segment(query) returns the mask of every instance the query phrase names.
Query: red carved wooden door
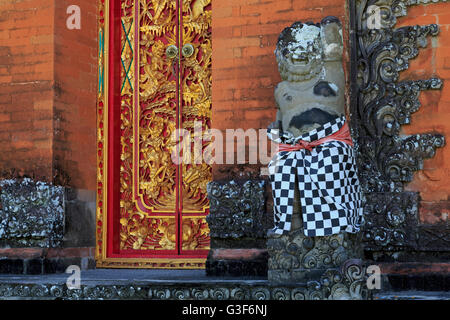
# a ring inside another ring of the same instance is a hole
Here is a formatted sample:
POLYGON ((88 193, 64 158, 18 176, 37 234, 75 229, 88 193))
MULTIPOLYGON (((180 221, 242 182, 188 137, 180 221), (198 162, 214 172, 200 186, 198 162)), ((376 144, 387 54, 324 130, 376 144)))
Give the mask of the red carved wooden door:
POLYGON ((205 218, 209 211, 209 205, 206 193, 206 184, 211 180, 211 167, 199 159, 201 152, 184 149, 183 157, 190 156, 192 161, 179 164, 172 160, 172 154, 179 151, 173 136, 177 129, 187 130, 189 140, 199 142, 202 150, 209 144, 201 140, 201 133, 209 128, 211 111, 211 0, 101 0, 99 16, 99 75, 98 136, 97 267, 202 268, 209 250, 209 231, 205 218))

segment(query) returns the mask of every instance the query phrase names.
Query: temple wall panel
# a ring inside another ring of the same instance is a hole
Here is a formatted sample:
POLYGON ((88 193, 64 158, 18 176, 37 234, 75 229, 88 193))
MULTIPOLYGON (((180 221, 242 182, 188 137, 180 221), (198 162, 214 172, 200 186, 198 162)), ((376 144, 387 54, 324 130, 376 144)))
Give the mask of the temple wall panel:
MULTIPOLYGON (((422 24, 438 24, 440 28, 439 36, 431 40, 426 48, 421 49, 418 57, 410 61, 410 68, 401 74, 401 80, 412 80, 436 77, 443 79, 443 86, 441 90, 431 90, 422 92, 420 99, 422 107, 412 115, 410 124, 402 127, 404 134, 413 134, 417 132, 438 132, 449 138, 450 134, 450 39, 450 16, 448 3, 433 3, 425 5, 413 6, 408 9, 408 15, 399 19, 398 26, 422 24)), ((406 190, 420 192, 421 201, 419 211, 420 222, 428 224, 447 223, 450 210, 450 186, 448 182, 450 175, 450 150, 447 146, 436 152, 435 157, 425 160, 423 170, 416 172, 413 181, 406 186, 406 190)))

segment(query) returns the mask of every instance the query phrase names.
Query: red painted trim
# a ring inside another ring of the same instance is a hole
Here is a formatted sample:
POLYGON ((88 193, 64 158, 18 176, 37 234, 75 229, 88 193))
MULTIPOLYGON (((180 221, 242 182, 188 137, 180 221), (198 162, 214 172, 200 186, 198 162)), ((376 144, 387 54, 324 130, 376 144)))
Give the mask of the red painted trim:
MULTIPOLYGON (((139 103, 139 78, 140 72, 139 59, 139 37, 136 35, 139 35, 139 24, 134 21, 135 30, 134 31, 135 36, 134 39, 134 60, 133 58, 135 76, 134 77, 135 80, 134 85, 134 104, 136 108, 133 113, 133 118, 134 124, 133 128, 134 132, 134 137, 138 137, 139 131, 139 118, 136 116, 139 112, 140 107, 139 103)), ((139 188, 138 179, 134 179, 139 176, 139 166, 136 164, 139 163, 139 158, 135 159, 135 163, 133 163, 134 171, 134 177, 133 176, 135 195, 136 205, 138 209, 144 212, 148 211, 143 204, 139 195, 139 188)), ((139 157, 139 137, 134 142, 134 153, 135 157, 139 157)), ((135 5, 135 11, 134 13, 135 17, 139 17, 139 6, 137 2, 135 5)))
POLYGON ((187 254, 178 255, 170 254, 158 254, 146 255, 145 252, 139 253, 140 252, 136 253, 137 252, 130 253, 125 256, 121 253, 122 254, 113 254, 107 258, 130 258, 134 259, 138 258, 159 259, 169 259, 173 260, 178 259, 184 259, 188 258, 197 259, 195 258, 201 259, 206 258, 209 252, 209 251, 204 254, 199 254, 197 251, 196 254, 189 255, 191 254, 187 254))
MULTIPOLYGON (((139 129, 139 120, 137 116, 140 106, 137 102, 139 101, 139 83, 140 67, 138 62, 139 52, 139 24, 134 21, 134 25, 135 27, 134 32, 135 36, 134 39, 134 57, 133 61, 134 65, 134 80, 135 78, 134 86, 134 90, 133 97, 136 108, 133 113, 133 120, 134 124, 133 128, 134 132, 134 137, 138 137, 139 129)), ((149 212, 141 201, 139 194, 139 188, 138 179, 134 178, 139 176, 139 166, 135 164, 139 163, 139 158, 135 159, 136 163, 133 163, 133 167, 134 173, 133 181, 134 185, 136 205, 138 209, 144 212, 149 212)), ((135 157, 139 157, 139 137, 134 143, 134 153, 135 157)), ((135 17, 139 17, 139 4, 136 2, 134 10, 135 10, 134 15, 135 17)))
POLYGON ((107 200, 108 205, 107 246, 107 255, 111 254, 118 249, 119 226, 114 223, 117 219, 119 215, 119 188, 120 176, 119 163, 120 139, 114 139, 117 135, 120 128, 120 38, 121 34, 120 19, 120 0, 110 0, 109 49, 109 72, 108 77, 109 85, 108 98, 109 96, 108 115, 108 153, 107 200))

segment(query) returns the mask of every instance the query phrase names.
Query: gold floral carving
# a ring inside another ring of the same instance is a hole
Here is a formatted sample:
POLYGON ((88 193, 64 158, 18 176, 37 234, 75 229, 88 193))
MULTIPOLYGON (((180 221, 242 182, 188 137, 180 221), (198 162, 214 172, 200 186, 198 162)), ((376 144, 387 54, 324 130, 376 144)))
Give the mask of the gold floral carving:
POLYGON ((131 219, 123 218, 120 220, 121 228, 120 239, 121 237, 121 249, 146 250, 176 250, 176 228, 171 226, 175 226, 175 219, 172 217, 155 217, 147 219, 135 214, 131 219))
MULTIPOLYGON (((209 129, 211 114, 211 84, 212 80, 211 65, 212 52, 211 39, 211 9, 204 10, 210 4, 211 0, 188 0, 183 2, 183 17, 182 36, 184 44, 192 44, 194 53, 188 57, 184 57, 182 61, 182 65, 184 77, 182 79, 183 97, 182 95, 183 105, 182 110, 183 128, 191 132, 191 141, 201 138, 195 136, 195 123, 202 123, 202 133, 209 129)), ((211 179, 211 167, 197 158, 202 156, 203 152, 199 153, 192 150, 191 158, 192 164, 184 164, 182 169, 183 175, 183 212, 204 212, 208 207, 208 200, 206 194, 206 185, 211 179)), ((211 143, 202 138, 202 151, 211 143)))
POLYGON ((174 211, 176 207, 176 167, 171 160, 171 155, 174 145, 172 135, 176 128, 176 80, 174 76, 176 61, 172 59, 168 59, 165 54, 167 46, 176 44, 177 17, 176 6, 176 1, 163 0, 153 1, 141 1, 139 28, 140 32, 139 63, 140 68, 139 89, 139 144, 139 173, 138 177, 139 187, 138 193, 145 207, 155 212, 174 211))
POLYGON ((182 250, 190 250, 209 249, 209 235, 210 231, 207 224, 205 217, 184 217, 182 225, 182 250))
MULTIPOLYGON (((199 138, 194 131, 196 124, 200 122, 202 133, 210 127, 211 109, 211 0, 121 0, 120 105, 120 136, 119 233, 119 248, 128 252, 134 250, 175 251, 174 259, 155 259, 154 262, 138 259, 105 258, 106 243, 107 181, 106 171, 107 157, 107 96, 108 84, 104 83, 105 90, 99 90, 98 111, 98 134, 99 150, 97 175, 99 184, 97 207, 97 251, 98 266, 131 267, 203 267, 204 259, 176 259, 176 251, 209 250, 209 230, 205 218, 209 208, 209 203, 206 194, 206 185, 211 179, 211 167, 202 161, 198 154, 191 150, 194 162, 190 164, 175 165, 170 158, 176 144, 172 136, 177 128, 189 130, 192 142, 199 138), (166 54, 167 46, 178 46, 179 56, 170 58, 166 54), (183 57, 182 48, 186 44, 188 48, 183 57)), ((108 25, 99 17, 99 34, 108 39, 108 25)), ((107 66, 101 49, 99 55, 99 71, 107 66)), ((99 16, 107 17, 109 13, 100 0, 99 16)), ((200 139, 203 151, 210 143, 200 139)), ((107 73, 102 80, 106 83, 107 73)))
POLYGON ((101 261, 105 253, 103 242, 105 237, 104 227, 106 210, 105 192, 104 188, 106 184, 105 165, 105 127, 107 124, 105 121, 105 116, 107 108, 107 95, 106 93, 108 84, 107 81, 107 62, 105 58, 105 48, 108 42, 107 39, 107 20, 105 21, 105 15, 108 11, 104 4, 100 0, 98 8, 98 14, 99 18, 98 23, 99 47, 98 62, 98 76, 99 82, 97 102, 97 186, 96 235, 96 249, 95 254, 97 261, 101 261))

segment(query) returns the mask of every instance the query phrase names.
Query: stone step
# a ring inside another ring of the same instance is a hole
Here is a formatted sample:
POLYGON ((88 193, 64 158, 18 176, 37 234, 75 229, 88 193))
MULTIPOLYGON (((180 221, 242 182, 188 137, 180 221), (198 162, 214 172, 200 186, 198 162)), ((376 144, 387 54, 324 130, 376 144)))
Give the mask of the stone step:
MULTIPOLYGON (((67 285, 69 274, 29 275, 22 275, 0 274, 0 300, 35 299, 51 300, 56 299, 116 299, 120 300, 124 299, 143 300, 151 299, 170 300, 179 300, 183 299, 200 300, 299 300, 307 298, 311 299, 323 297, 324 289, 316 284, 295 283, 287 285, 272 285, 266 278, 256 277, 207 277, 205 270, 163 270, 121 269, 94 269, 80 272, 80 289, 69 289, 67 285)), ((74 283, 69 281, 69 285, 74 283)))
POLYGON ((64 273, 68 266, 72 265, 76 265, 80 266, 82 270, 95 269, 95 261, 94 257, 95 247, 82 247, 80 248, 16 248, 0 249, 0 274, 23 274, 36 275, 41 274, 64 273))
POLYGON ((450 300, 450 292, 446 291, 401 291, 397 292, 389 291, 387 292, 381 292, 373 296, 374 300, 450 300))
MULTIPOLYGON (((207 276, 205 270, 117 269, 80 270, 80 289, 69 289, 67 283, 70 274, 24 275, 0 274, 0 300, 22 300, 39 299, 43 300, 66 299, 72 299, 141 300, 155 299, 164 300, 275 300, 279 299, 292 300, 323 298, 324 287, 317 287, 318 283, 309 283, 275 284, 271 283, 264 277, 215 277, 207 276)), ((450 300, 450 291, 427 291, 417 290, 397 291, 385 286, 384 290, 373 292, 373 300, 450 300)), ((69 286, 76 283, 69 281, 69 286)))

